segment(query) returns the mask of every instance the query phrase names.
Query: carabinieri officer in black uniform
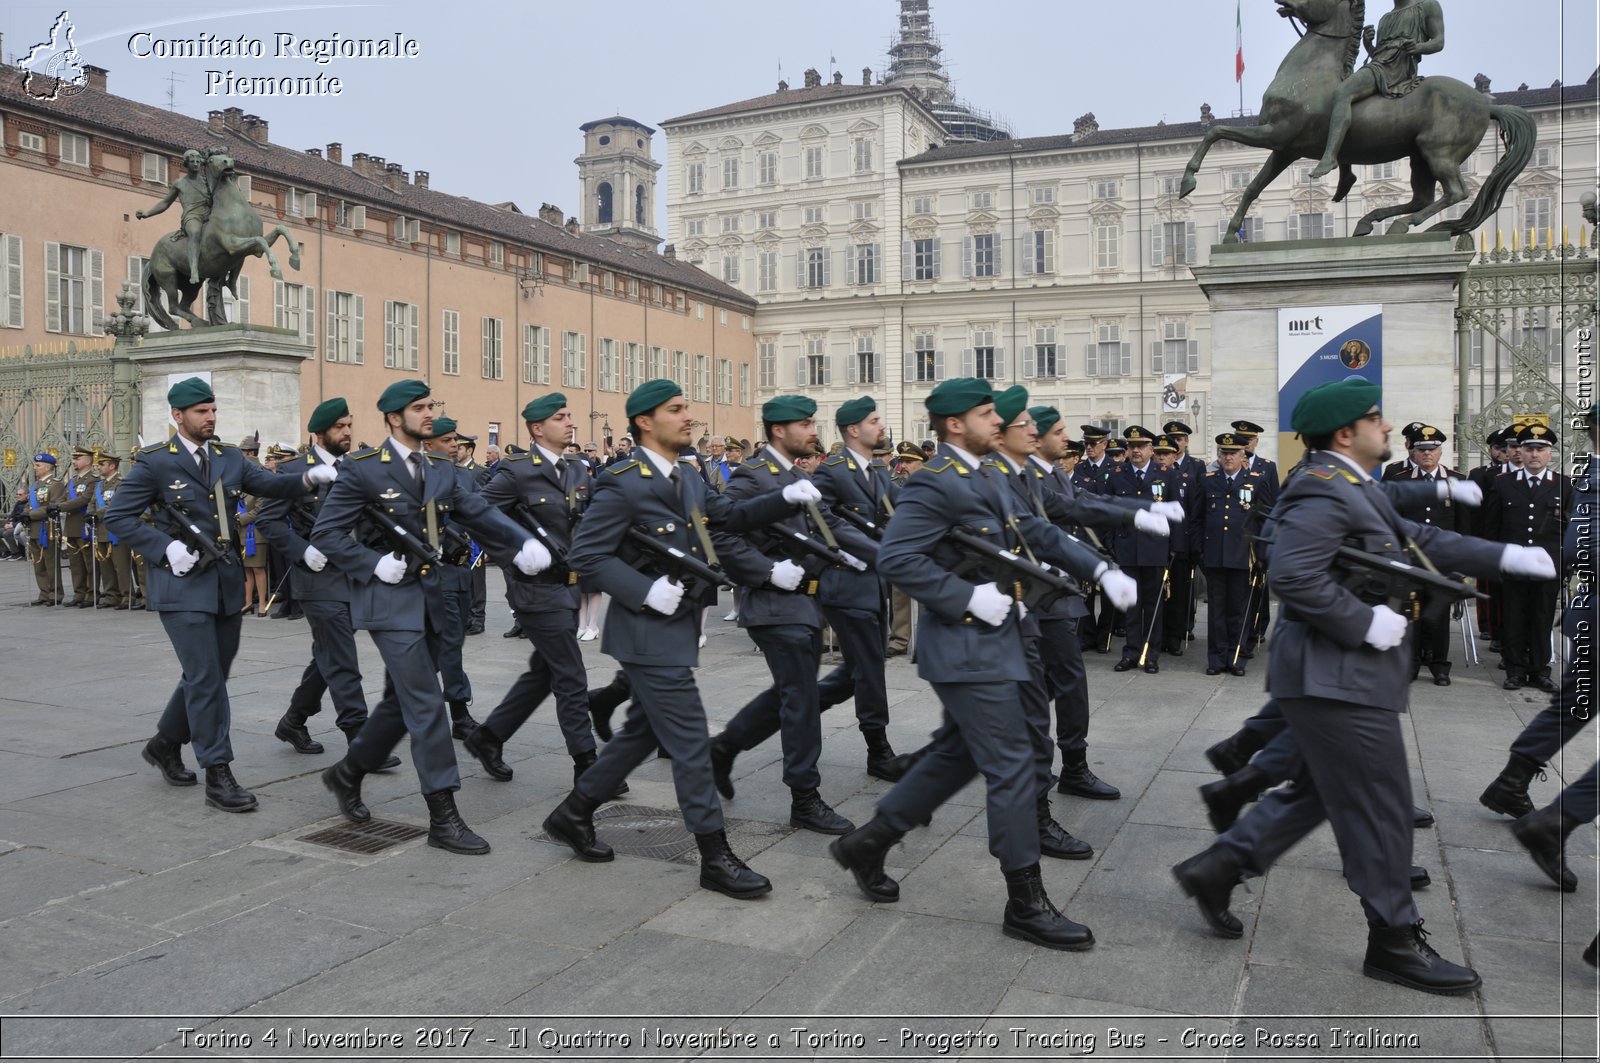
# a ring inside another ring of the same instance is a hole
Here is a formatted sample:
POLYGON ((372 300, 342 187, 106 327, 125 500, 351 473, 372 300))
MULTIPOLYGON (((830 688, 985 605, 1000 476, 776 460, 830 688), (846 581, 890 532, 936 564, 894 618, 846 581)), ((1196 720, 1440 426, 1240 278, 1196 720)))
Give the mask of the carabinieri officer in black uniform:
POLYGON ((986 782, 989 848, 1001 865, 1009 896, 1004 917, 1005 934, 1051 948, 1080 951, 1094 944, 1090 929, 1066 918, 1050 902, 1041 877, 1034 755, 1018 687, 1032 679, 1022 638, 1020 603, 998 586, 1007 574, 995 570, 995 579, 977 584, 955 573, 964 555, 945 539, 950 531, 961 528, 1011 550, 1025 541, 1041 560, 1060 565, 1083 583, 1097 579, 1116 604, 1131 605, 1133 582, 1032 512, 1016 512, 1004 476, 982 461, 999 443, 1002 425, 987 381, 959 377, 939 384, 925 400, 940 447, 924 469, 907 481, 878 556, 880 572, 922 603, 917 660, 919 675, 931 683, 943 706, 944 720, 924 757, 883 797, 871 822, 835 842, 829 849, 869 898, 885 903, 899 899, 899 885, 883 871, 886 850, 981 772, 986 782))
POLYGON ((106 514, 110 532, 148 560, 148 608, 159 612, 184 673, 142 755, 173 786, 190 786, 198 780, 183 765, 180 746, 193 741, 197 763, 206 770, 205 803, 224 811, 241 812, 257 808, 257 798, 239 785, 231 773, 230 708, 225 683, 240 640, 243 582, 234 563, 216 558, 235 556, 232 522, 241 493, 274 498, 299 497, 336 477, 332 467, 312 467, 295 477, 279 477, 250 462, 231 445, 214 442, 217 402, 209 384, 195 376, 174 384, 168 391, 171 418, 179 429, 168 441, 143 448, 106 514), (155 505, 152 522, 141 520, 142 513, 155 505))
MULTIPOLYGON (((1188 534, 1191 554, 1199 559, 1205 575, 1208 598, 1207 676, 1227 673, 1244 677, 1247 668, 1244 626, 1249 602, 1254 552, 1252 537, 1260 531, 1262 513, 1257 504, 1264 478, 1260 472, 1245 469, 1244 440, 1232 432, 1216 435, 1219 469, 1206 473, 1190 502, 1188 534)), ((1260 582, 1264 594, 1264 577, 1260 582)))
POLYGON ((740 899, 769 893, 771 882, 745 865, 729 847, 711 769, 709 729, 692 670, 698 662, 699 608, 672 562, 630 538, 630 528, 703 564, 710 559, 690 521, 735 531, 772 523, 806 502, 821 499, 814 485, 803 480, 738 503, 714 492, 676 458, 692 437, 694 421, 680 387, 668 379, 646 381, 629 395, 625 409, 635 441, 634 457, 604 469, 568 556, 570 567, 612 598, 600 648, 618 661, 631 684, 632 698, 624 725, 580 778, 571 793, 544 821, 544 829, 587 862, 612 861, 614 850, 596 837, 592 813, 659 745, 670 757, 678 801, 688 830, 695 834, 701 858, 700 886, 740 899))
POLYGON ((520 571, 532 575, 551 565, 549 551, 463 485, 463 476, 449 460, 424 453, 422 446, 435 430, 429 386, 421 380, 403 380, 388 386, 377 401, 390 435, 380 446, 352 454, 343 464, 313 529, 312 544, 351 577, 354 627, 368 630, 386 665, 384 694, 344 759, 322 773, 323 783, 336 797, 344 816, 358 822, 371 818, 360 794, 361 776, 381 768, 403 735, 410 733, 413 759, 430 816, 429 844, 457 854, 487 854, 490 845, 464 823, 453 800, 460 778, 438 675, 441 633, 437 625, 444 609, 439 564, 402 551, 403 542, 421 543, 439 557, 441 523, 454 518, 515 561, 520 571))
MULTIPOLYGON (((1131 527, 1116 534, 1113 550, 1119 566, 1138 582, 1138 604, 1126 612, 1126 639, 1115 671, 1123 672, 1139 666, 1147 673, 1159 672, 1159 657, 1164 647, 1162 616, 1172 553, 1171 537, 1131 527)), ((1131 426, 1124 431, 1130 453, 1126 462, 1115 465, 1106 478, 1106 493, 1119 498, 1146 499, 1155 502, 1178 502, 1179 474, 1173 470, 1161 470, 1153 459, 1154 436, 1141 426, 1131 426)))

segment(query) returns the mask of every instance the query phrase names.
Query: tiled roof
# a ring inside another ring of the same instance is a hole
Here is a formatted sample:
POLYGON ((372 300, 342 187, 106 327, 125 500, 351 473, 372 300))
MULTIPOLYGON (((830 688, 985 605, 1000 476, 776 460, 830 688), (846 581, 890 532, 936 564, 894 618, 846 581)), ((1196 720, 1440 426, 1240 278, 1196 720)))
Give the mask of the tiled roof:
POLYGON ((347 166, 274 144, 260 144, 239 130, 212 131, 208 122, 110 94, 91 87, 53 101, 39 101, 23 93, 21 71, 0 66, 0 107, 48 121, 57 120, 104 132, 111 137, 177 153, 192 147, 225 147, 242 175, 259 175, 311 191, 326 192, 412 217, 479 232, 512 244, 592 264, 702 294, 723 303, 754 307, 755 299, 689 263, 646 252, 592 234, 573 234, 536 216, 510 212, 482 202, 407 183, 396 190, 347 166))
POLYGON ((905 89, 883 85, 869 85, 828 84, 810 88, 789 89, 668 119, 660 123, 663 127, 686 122, 745 112, 881 93, 904 93, 905 89))

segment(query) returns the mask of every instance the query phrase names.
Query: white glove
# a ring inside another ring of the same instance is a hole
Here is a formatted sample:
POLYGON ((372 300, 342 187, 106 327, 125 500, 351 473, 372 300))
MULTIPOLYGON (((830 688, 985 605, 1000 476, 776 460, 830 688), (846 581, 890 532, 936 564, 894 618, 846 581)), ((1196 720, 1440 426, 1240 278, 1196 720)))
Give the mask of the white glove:
POLYGON ((792 561, 785 559, 774 564, 769 579, 774 586, 785 591, 791 591, 798 587, 805 576, 805 570, 799 565, 792 561))
POLYGON ((1373 615, 1364 639, 1366 643, 1381 651, 1386 651, 1399 646, 1404 640, 1408 624, 1406 618, 1384 605, 1373 606, 1373 615))
POLYGON ((304 551, 303 560, 306 566, 314 572, 321 572, 327 564, 327 557, 313 546, 308 545, 304 551))
MULTIPOLYGON (((1133 518, 1134 527, 1138 530, 1164 537, 1170 536, 1170 526, 1168 518, 1152 510, 1140 510, 1134 511, 1133 518)), ((1170 503, 1157 503, 1157 505, 1167 505, 1170 503)))
POLYGON ((392 585, 400 583, 405 575, 407 565, 405 560, 397 554, 388 553, 381 556, 374 569, 374 575, 382 582, 392 585))
POLYGON ((1482 491, 1479 485, 1469 480, 1453 480, 1447 477, 1441 477, 1435 482, 1439 499, 1449 499, 1459 504, 1470 507, 1479 507, 1482 501, 1482 491))
POLYGON ((319 464, 311 467, 304 473, 304 478, 307 485, 313 487, 332 482, 337 478, 337 470, 330 464, 319 464))
POLYGON ((1120 570, 1111 570, 1108 566, 1106 571, 1098 577, 1099 586, 1116 609, 1125 611, 1134 605, 1137 599, 1137 581, 1120 570))
POLYGON ((652 584, 647 594, 644 604, 647 608, 663 615, 670 616, 676 612, 686 591, 683 586, 673 582, 666 576, 660 576, 652 584))
POLYGON ((199 561, 199 555, 188 548, 185 544, 178 540, 172 540, 166 549, 165 553, 169 568, 174 576, 181 577, 187 574, 199 561))
POLYGON ((1162 517, 1174 524, 1181 524, 1185 522, 1187 515, 1182 503, 1173 501, 1174 502, 1156 502, 1151 504, 1149 512, 1162 517))
POLYGON ((782 492, 783 499, 795 505, 802 505, 806 503, 815 503, 821 501, 822 496, 814 484, 807 480, 800 480, 785 486, 782 492))
POLYGON ((513 564, 525 575, 535 575, 549 567, 553 560, 548 550, 537 539, 528 538, 513 559, 513 564))
POLYGON ((866 572, 868 567, 866 563, 846 552, 841 551, 841 557, 844 563, 849 567, 859 572, 866 572))
POLYGON ((1557 578, 1555 567, 1548 553, 1542 548, 1511 544, 1507 544, 1503 552, 1500 564, 1501 571, 1508 576, 1514 576, 1537 580, 1552 580, 1557 578))
POLYGON ((1003 623, 1014 602, 1012 597, 1001 592, 996 583, 990 582, 975 587, 967 606, 967 612, 977 619, 991 626, 998 627, 1003 623))

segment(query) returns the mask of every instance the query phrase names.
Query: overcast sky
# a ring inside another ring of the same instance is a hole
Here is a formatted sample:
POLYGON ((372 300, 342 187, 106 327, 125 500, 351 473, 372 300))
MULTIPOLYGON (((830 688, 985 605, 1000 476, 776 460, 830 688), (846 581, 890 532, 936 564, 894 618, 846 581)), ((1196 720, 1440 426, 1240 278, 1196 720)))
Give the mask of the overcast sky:
MULTIPOLYGON (((882 71, 899 12, 895 0, 703 0, 684 4, 623 0, 602 3, 403 0, 382 3, 282 5, 225 0, 183 4, 70 3, 78 48, 87 62, 108 68, 113 93, 166 107, 171 74, 177 111, 202 119, 208 110, 237 106, 268 119, 273 143, 298 149, 340 140, 346 157, 361 151, 431 173, 433 188, 492 202, 512 200, 529 213, 546 200, 575 215, 580 123, 619 112, 646 123, 774 91, 779 74, 798 87, 808 66, 828 77, 831 56, 848 83, 859 83, 863 66, 882 71), (418 58, 313 61, 271 58, 278 32, 301 37, 407 37, 417 41, 418 58), (208 69, 246 77, 324 74, 342 79, 343 95, 297 98, 208 95, 208 69), (130 37, 142 30, 162 39, 246 36, 262 40, 266 58, 138 58, 130 51, 130 37)), ((1205 101, 1220 115, 1235 113, 1235 0, 933 0, 930 12, 959 95, 1007 120, 1020 137, 1070 132, 1074 118, 1092 110, 1103 128, 1194 120, 1205 101)), ((1423 73, 1491 76, 1495 90, 1585 81, 1597 65, 1596 0, 1442 0, 1447 22, 1447 49, 1423 61, 1423 73)), ((1252 111, 1295 35, 1271 0, 1243 0, 1244 106, 1252 111)), ((0 10, 6 59, 20 58, 47 33, 63 5, 8 2, 0 10)), ((1368 0, 1368 23, 1390 8, 1386 0, 1368 0)), ((664 139, 657 135, 656 159, 667 163, 664 139)))

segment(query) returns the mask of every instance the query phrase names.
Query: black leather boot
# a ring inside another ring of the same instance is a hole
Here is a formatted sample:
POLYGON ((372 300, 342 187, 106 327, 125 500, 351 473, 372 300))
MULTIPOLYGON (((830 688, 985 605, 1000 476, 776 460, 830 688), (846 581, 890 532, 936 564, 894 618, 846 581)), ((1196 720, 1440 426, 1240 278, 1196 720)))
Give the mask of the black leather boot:
POLYGON ((1600 966, 1600 951, 1600 934, 1591 942, 1582 955, 1583 961, 1592 967, 1600 966))
POLYGON ((1241 869, 1224 849, 1214 846, 1172 867, 1173 874, 1185 894, 1195 900, 1200 912, 1207 922, 1219 935, 1229 938, 1240 938, 1243 933, 1242 923, 1228 908, 1232 890, 1242 879, 1241 869))
POLYGON ((1414 805, 1413 810, 1413 829, 1424 829, 1434 825, 1435 818, 1431 810, 1422 806, 1414 805))
POLYGON ((236 782, 227 763, 206 768, 205 800, 208 805, 223 811, 233 813, 254 810, 258 803, 256 797, 236 782))
POLYGON ((1038 863, 1005 874, 1008 896, 1003 922, 1004 935, 1053 949, 1069 951, 1082 951, 1094 946, 1094 936, 1088 927, 1070 920, 1053 905, 1044 888, 1038 863))
POLYGON ((1234 734, 1207 749, 1205 755, 1210 763, 1223 775, 1230 775, 1247 765, 1251 757, 1265 746, 1268 740, 1260 731, 1250 728, 1242 728, 1234 734))
POLYGON ((893 782, 900 780, 907 768, 903 758, 897 756, 887 738, 885 730, 881 728, 871 728, 861 731, 867 747, 867 773, 873 777, 893 782))
MULTIPOLYGON (((382 764, 375 770, 382 771, 393 769, 399 767, 401 762, 398 756, 392 753, 386 756, 382 764)), ((360 732, 359 726, 346 729, 342 729, 347 741, 347 750, 360 732)))
POLYGON ((770 892, 771 884, 768 879, 749 868, 731 849, 724 830, 695 834, 701 860, 700 886, 739 899, 753 898, 770 892))
POLYGON ((1062 859, 1090 859, 1093 855, 1093 849, 1088 843, 1074 837, 1053 818, 1048 792, 1041 792, 1036 799, 1040 851, 1042 855, 1062 859))
POLYGON ((726 799, 733 799, 735 791, 731 778, 731 769, 740 750, 733 742, 720 735, 713 738, 710 743, 710 760, 714 784, 720 795, 726 799))
POLYGON ((1432 674, 1434 686, 1451 686, 1451 671, 1452 663, 1448 661, 1430 663, 1429 667, 1432 674))
POLYGON ((463 740, 463 746, 466 751, 477 759, 488 777, 497 781, 510 781, 513 777, 513 769, 504 763, 502 757, 503 748, 501 740, 486 727, 481 725, 474 728, 463 740))
POLYGON ((1243 806, 1258 799, 1272 782, 1265 772, 1248 763, 1244 767, 1222 779, 1199 786, 1199 793, 1207 809, 1208 818, 1218 834, 1226 831, 1236 822, 1243 806))
POLYGON ((887 875, 884 866, 887 851, 904 836, 889 827, 885 821, 876 816, 865 825, 837 839, 829 845, 829 851, 839 865, 851 872, 859 888, 868 899, 888 904, 897 901, 900 893, 898 883, 887 875))
POLYGON ((1576 892, 1577 878, 1573 871, 1565 865, 1564 846, 1567 838, 1580 822, 1564 814, 1557 802, 1519 818, 1512 825, 1512 832, 1528 852, 1538 867, 1565 893, 1576 892))
POLYGON ((319 754, 324 752, 324 746, 310 736, 303 720, 296 720, 286 713, 278 722, 275 729, 274 736, 292 747, 298 754, 319 754))
POLYGON ((1414 925, 1391 928, 1374 925, 1369 927, 1369 936, 1363 971, 1368 977, 1435 994, 1452 995, 1467 993, 1481 985, 1481 978, 1471 969, 1446 960, 1428 945, 1421 919, 1414 925))
POLYGON ((462 855, 483 855, 491 852, 489 843, 470 829, 459 814, 454 799, 454 791, 443 790, 423 795, 429 811, 429 824, 428 845, 462 855))
POLYGON ((1509 757, 1507 765, 1479 797, 1480 803, 1495 812, 1515 817, 1522 817, 1534 811, 1535 807, 1528 795, 1529 786, 1534 777, 1545 779, 1546 775, 1541 765, 1519 754, 1512 752, 1509 757))
POLYGON ((142 758, 148 763, 158 768, 169 785, 183 787, 197 785, 197 775, 185 767, 181 754, 181 745, 168 739, 158 733, 147 742, 141 753, 142 758))
POLYGON ((1426 868, 1413 864, 1410 868, 1410 886, 1414 890, 1428 887, 1431 883, 1431 878, 1426 868))
POLYGON ((1063 763, 1061 775, 1057 785, 1058 792, 1095 800, 1113 800, 1121 798, 1120 790, 1098 778, 1088 765, 1085 750, 1070 752, 1063 751, 1063 763))
MULTIPOLYGON (((598 755, 594 750, 589 752, 571 755, 574 763, 573 776, 574 787, 576 786, 579 778, 597 761, 598 755)), ((629 793, 629 787, 624 779, 617 786, 607 800, 613 800, 629 793)))
POLYGON ((610 741, 613 736, 610 720, 616 709, 631 696, 631 685, 625 673, 619 670, 614 675, 610 683, 604 687, 587 692, 589 712, 596 735, 603 741, 610 741))
POLYGON ((321 773, 322 784, 336 797, 340 811, 346 818, 356 822, 364 822, 371 819, 371 812, 364 803, 360 792, 361 780, 364 773, 352 764, 347 757, 342 759, 321 773))
POLYGON ((452 736, 457 740, 464 740, 479 723, 468 712, 468 702, 459 700, 453 700, 448 703, 452 724, 452 736))
POLYGON ((821 797, 816 789, 791 789, 792 798, 790 825, 818 833, 833 835, 842 835, 854 830, 854 824, 831 808, 821 797))
POLYGON ((614 859, 614 851, 609 845, 597 839, 592 817, 596 807, 595 803, 575 789, 544 819, 543 829, 553 838, 569 846, 580 859, 589 862, 608 862, 614 859))

